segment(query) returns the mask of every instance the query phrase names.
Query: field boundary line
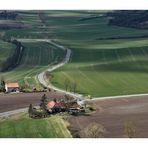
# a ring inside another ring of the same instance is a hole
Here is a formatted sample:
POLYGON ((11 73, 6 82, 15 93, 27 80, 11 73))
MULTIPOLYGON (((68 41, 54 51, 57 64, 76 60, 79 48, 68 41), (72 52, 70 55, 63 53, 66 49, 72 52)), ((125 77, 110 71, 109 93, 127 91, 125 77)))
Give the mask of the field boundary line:
POLYGON ((100 97, 96 97, 91 99, 90 101, 94 101, 97 100, 95 101, 100 100, 104 100, 111 99, 124 98, 128 98, 137 97, 144 96, 148 96, 148 93, 144 93, 142 94, 138 94, 124 95, 114 96, 100 97))
POLYGON ((14 110, 3 112, 0 113, 0 117, 2 118, 11 116, 17 114, 17 113, 21 113, 25 112, 25 114, 28 110, 28 106, 27 108, 22 108, 14 110))

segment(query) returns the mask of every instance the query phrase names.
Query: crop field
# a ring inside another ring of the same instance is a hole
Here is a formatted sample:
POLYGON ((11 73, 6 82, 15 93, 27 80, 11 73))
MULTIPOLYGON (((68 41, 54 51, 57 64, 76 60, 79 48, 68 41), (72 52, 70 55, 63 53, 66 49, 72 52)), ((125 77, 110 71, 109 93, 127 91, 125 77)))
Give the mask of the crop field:
POLYGON ((36 75, 43 71, 44 70, 48 67, 48 65, 52 64, 57 61, 64 56, 64 52, 62 50, 58 50, 57 48, 46 42, 24 42, 24 43, 22 42, 25 47, 23 58, 21 64, 16 68, 11 71, 6 72, 4 73, 0 73, 0 76, 3 76, 7 82, 12 82, 19 81, 20 84, 28 88, 29 89, 33 89, 33 87, 36 87, 38 89, 42 88, 41 87, 37 79, 36 80, 36 75))
POLYGON ((0 41, 0 64, 6 60, 13 52, 15 49, 15 45, 14 45, 10 43, 5 42, 1 40, 0 41))
POLYGON ((79 133, 80 137, 83 137, 82 132, 85 128, 89 126, 93 123, 97 123, 102 125, 105 127, 106 131, 104 134, 105 139, 106 138, 124 138, 128 136, 125 130, 126 125, 130 122, 132 122, 132 127, 131 129, 135 128, 135 133, 134 138, 147 138, 148 136, 148 125, 147 127, 148 121, 147 117, 148 113, 148 109, 147 111, 148 105, 148 100, 147 102, 148 96, 146 95, 144 96, 137 96, 121 98, 120 97, 112 99, 98 100, 100 99, 91 102, 91 105, 97 110, 94 112, 90 114, 92 115, 88 116, 72 116, 68 118, 68 120, 71 126, 72 131, 77 131, 78 135, 79 133))
POLYGON ((24 115, 17 115, 8 119, 1 119, 0 124, 0 137, 3 138, 70 138, 72 137, 70 133, 67 128, 68 124, 62 117, 58 116, 53 116, 46 119, 36 119, 36 120, 28 118, 26 114, 24 115))
MULTIPOLYGON (((105 11, 19 11, 17 21, 27 25, 27 28, 5 30, 5 37, 11 37, 28 39, 45 38, 52 39, 65 46, 71 49, 72 53, 70 62, 63 67, 53 72, 54 76, 52 83, 56 86, 65 89, 64 83, 68 78, 70 82, 77 82, 77 92, 87 95, 96 96, 105 96, 120 95, 142 93, 147 93, 148 82, 148 68, 147 64, 148 54, 148 38, 144 37, 148 34, 148 30, 121 27, 108 25, 108 18, 105 11)), ((51 58, 52 55, 50 50, 47 51, 47 43, 43 42, 25 43, 26 49, 21 65, 12 71, 6 73, 0 74, 5 76, 7 81, 18 81, 22 84, 33 86, 40 87, 35 77, 38 73, 47 68, 50 62, 54 62, 56 58, 51 58)), ((61 49, 53 50, 53 51, 57 56, 62 58, 63 54, 61 49)), ((48 44, 49 48, 52 46, 48 44)))
POLYGON ((141 38, 142 35, 146 35, 148 32, 147 30, 141 30, 137 29, 120 27, 112 26, 107 26, 108 18, 106 17, 102 17, 101 14, 105 14, 100 12, 100 17, 94 19, 82 21, 81 19, 91 15, 88 12, 84 13, 68 16, 64 14, 59 17, 48 14, 49 20, 45 22, 51 26, 52 23, 55 28, 53 28, 54 35, 58 42, 72 49, 72 54, 70 63, 59 69, 54 72, 54 78, 51 82, 58 87, 65 89, 64 81, 69 78, 69 81, 77 83, 77 92, 87 95, 98 96, 122 95, 129 94, 143 93, 147 93, 147 89, 148 85, 147 81, 148 79, 147 71, 148 69, 147 65, 148 49, 148 38, 141 38), (119 37, 125 37, 125 39, 109 39, 112 37, 119 37), (138 36, 138 38, 134 38, 128 39, 130 36, 134 37, 138 36), (98 38, 104 38, 103 40, 98 38))

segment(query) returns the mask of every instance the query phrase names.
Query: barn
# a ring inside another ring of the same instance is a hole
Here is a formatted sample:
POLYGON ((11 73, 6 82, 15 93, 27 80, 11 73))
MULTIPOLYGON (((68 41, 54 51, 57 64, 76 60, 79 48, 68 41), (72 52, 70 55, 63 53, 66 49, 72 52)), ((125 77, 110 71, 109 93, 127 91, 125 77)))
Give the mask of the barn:
POLYGON ((49 111, 52 111, 52 113, 55 113, 67 111, 78 110, 76 111, 80 110, 81 106, 77 104, 79 103, 75 102, 70 102, 66 103, 62 102, 58 102, 50 101, 49 103, 48 101, 47 108, 49 111))
POLYGON ((19 84, 17 83, 5 83, 5 86, 6 92, 19 92, 19 84))

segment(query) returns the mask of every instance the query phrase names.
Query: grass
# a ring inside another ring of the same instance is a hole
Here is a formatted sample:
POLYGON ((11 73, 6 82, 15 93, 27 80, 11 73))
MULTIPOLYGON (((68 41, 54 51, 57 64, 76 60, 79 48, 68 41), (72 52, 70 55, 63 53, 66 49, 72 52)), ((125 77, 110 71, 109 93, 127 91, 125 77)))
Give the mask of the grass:
POLYGON ((68 124, 61 116, 52 116, 48 118, 44 119, 33 119, 29 118, 26 114, 18 117, 12 117, 8 119, 2 120, 0 122, 0 138, 70 138, 72 137, 70 133, 67 128, 68 124))
POLYGON ((65 79, 68 79, 73 82, 73 81, 77 82, 77 92, 87 95, 98 96, 105 96, 120 95, 142 93, 147 93, 147 89, 148 85, 147 83, 148 79, 147 71, 148 69, 147 65, 148 49, 147 38, 143 39, 142 38, 134 39, 98 40, 96 38, 103 37, 108 37, 125 36, 123 37, 146 35, 148 30, 141 30, 107 25, 108 21, 108 17, 101 17, 97 19, 84 21, 80 21, 78 20, 84 16, 75 17, 71 18, 72 17, 63 16, 60 21, 59 18, 53 17, 49 17, 49 25, 54 24, 56 29, 54 30, 54 34, 57 40, 66 46, 72 49, 73 52, 70 63, 54 72, 54 77, 52 83, 58 87, 65 89, 64 83, 65 79))
MULTIPOLYGON (((108 23, 109 19, 105 15, 106 11, 42 11, 42 15, 45 19, 45 24, 40 20, 39 11, 20 11, 18 20, 26 24, 30 25, 30 27, 18 30, 18 29, 5 30, 5 33, 7 37, 13 36, 17 38, 48 38, 53 39, 71 49, 72 49, 72 54, 70 63, 59 69, 53 72, 54 76, 52 83, 58 87, 65 89, 64 84, 65 79, 69 79, 78 83, 77 92, 87 95, 98 96, 105 96, 126 94, 147 93, 148 81, 147 69, 148 47, 148 38, 119 39, 98 40, 98 38, 107 38, 120 36, 123 37, 148 35, 148 30, 144 30, 114 26, 109 26, 108 23), (95 15, 99 16, 98 18, 82 21, 80 19, 95 15)), ((45 49, 44 43, 39 43, 25 43, 27 48, 22 62, 20 66, 12 71, 3 74, 6 78, 7 81, 19 81, 21 84, 30 85, 31 87, 39 85, 35 77, 36 74, 47 68, 49 62, 55 61, 55 58, 50 58, 51 52, 45 49)), ((56 55, 60 56, 64 54, 57 52, 54 50, 56 55)))
POLYGON ((47 68, 48 66, 49 65, 60 60, 60 56, 61 58, 63 57, 65 53, 52 45, 46 42, 22 42, 25 47, 23 58, 20 65, 16 68, 11 71, 3 73, 0 73, 0 76, 3 76, 7 82, 14 82, 18 81, 20 85, 22 85, 26 87, 28 89, 33 89, 33 87, 36 87, 37 89, 41 89, 41 86, 35 76, 47 68))
POLYGON ((5 42, 1 40, 0 41, 0 64, 5 61, 8 57, 12 55, 16 47, 14 47, 16 46, 10 43, 5 42))

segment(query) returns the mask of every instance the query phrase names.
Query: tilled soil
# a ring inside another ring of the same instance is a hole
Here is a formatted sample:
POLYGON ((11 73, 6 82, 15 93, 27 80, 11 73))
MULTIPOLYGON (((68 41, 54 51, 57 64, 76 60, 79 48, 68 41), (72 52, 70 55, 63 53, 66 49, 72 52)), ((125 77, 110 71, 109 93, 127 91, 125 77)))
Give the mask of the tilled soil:
POLYGON ((143 138, 147 137, 148 139, 148 96, 139 96, 141 97, 121 98, 113 99, 101 100, 93 101, 93 105, 96 109, 96 111, 90 115, 88 116, 72 116, 68 119, 73 130, 77 130, 81 137, 80 131, 82 130, 90 124, 94 122, 101 124, 106 128, 107 132, 104 136, 104 137, 109 138, 119 138, 126 137, 124 131, 125 124, 130 121, 134 124, 136 128, 136 132, 135 137, 143 138))
POLYGON ((63 98, 64 95, 60 93, 54 92, 37 92, 35 93, 26 93, 10 94, 0 94, 0 113, 2 112, 9 111, 17 109, 24 108, 29 106, 29 104, 38 105, 39 105, 41 97, 44 95, 42 94, 46 94, 49 99, 59 98, 63 98))

